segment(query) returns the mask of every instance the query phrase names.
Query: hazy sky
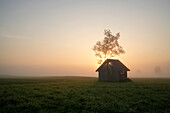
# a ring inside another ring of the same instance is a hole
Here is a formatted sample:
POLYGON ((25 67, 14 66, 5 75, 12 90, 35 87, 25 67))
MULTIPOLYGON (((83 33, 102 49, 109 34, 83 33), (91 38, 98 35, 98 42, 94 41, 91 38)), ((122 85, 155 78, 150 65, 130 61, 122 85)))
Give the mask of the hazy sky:
POLYGON ((0 75, 28 75, 26 76, 64 75, 97 76, 96 70, 98 66, 96 59, 92 50, 93 45, 99 40, 104 39, 104 29, 110 29, 113 34, 120 32, 120 38, 119 43, 124 49, 126 53, 117 58, 123 62, 127 67, 131 69, 129 73, 129 77, 170 77, 170 11, 170 0, 59 0, 0 0, 0 75), (154 73, 155 67, 160 67, 162 73, 154 73))

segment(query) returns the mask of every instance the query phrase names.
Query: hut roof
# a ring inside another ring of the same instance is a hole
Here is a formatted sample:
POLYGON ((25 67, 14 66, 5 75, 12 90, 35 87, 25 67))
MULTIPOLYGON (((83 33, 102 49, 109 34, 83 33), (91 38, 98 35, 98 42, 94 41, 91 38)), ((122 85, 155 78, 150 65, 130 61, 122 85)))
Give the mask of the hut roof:
POLYGON ((100 66, 96 71, 96 72, 100 70, 104 65, 106 63, 107 63, 111 62, 113 66, 114 65, 116 68, 117 66, 117 69, 124 71, 130 71, 130 69, 129 69, 122 63, 118 60, 114 59, 108 59, 104 61, 102 65, 100 65, 100 66))

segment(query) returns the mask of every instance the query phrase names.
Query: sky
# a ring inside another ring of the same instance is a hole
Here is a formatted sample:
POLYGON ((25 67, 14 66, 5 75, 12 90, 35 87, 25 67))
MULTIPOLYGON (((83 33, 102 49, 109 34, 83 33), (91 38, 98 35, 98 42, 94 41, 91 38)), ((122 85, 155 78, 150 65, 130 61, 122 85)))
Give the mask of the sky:
POLYGON ((116 57, 118 59, 123 63, 131 70, 128 74, 129 77, 170 77, 170 54, 169 50, 170 46, 170 0, 0 0, 0 75, 32 76, 88 76, 97 77, 97 73, 95 71, 99 66, 97 63, 97 59, 92 49, 97 41, 103 40, 104 36, 104 29, 112 30, 111 31, 113 35, 120 32, 119 44, 122 46, 126 53, 116 57), (160 69, 160 73, 155 72, 156 67, 160 69))

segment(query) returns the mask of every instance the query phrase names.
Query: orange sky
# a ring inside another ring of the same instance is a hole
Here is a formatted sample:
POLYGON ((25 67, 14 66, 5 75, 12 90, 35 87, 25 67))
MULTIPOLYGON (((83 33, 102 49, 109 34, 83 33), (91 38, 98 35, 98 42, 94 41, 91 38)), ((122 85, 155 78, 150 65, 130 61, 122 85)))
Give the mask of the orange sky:
POLYGON ((170 73, 169 69, 170 65, 170 54, 169 50, 170 34, 169 30, 170 28, 170 12, 169 14, 170 6, 170 2, 165 0, 163 1, 152 0, 148 1, 135 1, 131 0, 123 1, 118 0, 105 2, 104 0, 99 1, 95 0, 91 1, 90 0, 84 1, 71 0, 57 1, 14 1, 7 0, 5 1, 0 1, 0 16, 1 14, 0 23, 0 75, 39 76, 61 76, 65 75, 80 76, 97 76, 96 70, 99 65, 97 63, 97 59, 94 55, 92 48, 96 42, 104 39, 104 29, 110 29, 113 34, 120 32, 120 38, 119 43, 124 49, 126 53, 116 58, 123 62, 127 67, 131 69, 129 73, 129 77, 169 77, 170 73), (158 65, 161 69, 161 73, 155 73, 153 69, 158 65))

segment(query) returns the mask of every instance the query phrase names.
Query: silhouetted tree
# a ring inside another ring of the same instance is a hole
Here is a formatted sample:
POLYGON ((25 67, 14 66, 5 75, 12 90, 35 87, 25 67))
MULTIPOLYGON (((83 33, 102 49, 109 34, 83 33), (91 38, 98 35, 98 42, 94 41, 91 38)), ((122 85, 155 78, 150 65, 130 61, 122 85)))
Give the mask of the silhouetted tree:
POLYGON ((120 33, 117 33, 116 36, 113 36, 111 32, 109 31, 111 30, 104 30, 104 34, 105 36, 103 41, 97 41, 96 45, 94 45, 93 50, 95 51, 95 55, 99 58, 98 60, 98 64, 100 64, 105 60, 107 59, 105 58, 112 58, 116 56, 117 55, 119 55, 125 53, 125 52, 121 46, 119 45, 118 40, 120 36, 120 33))

